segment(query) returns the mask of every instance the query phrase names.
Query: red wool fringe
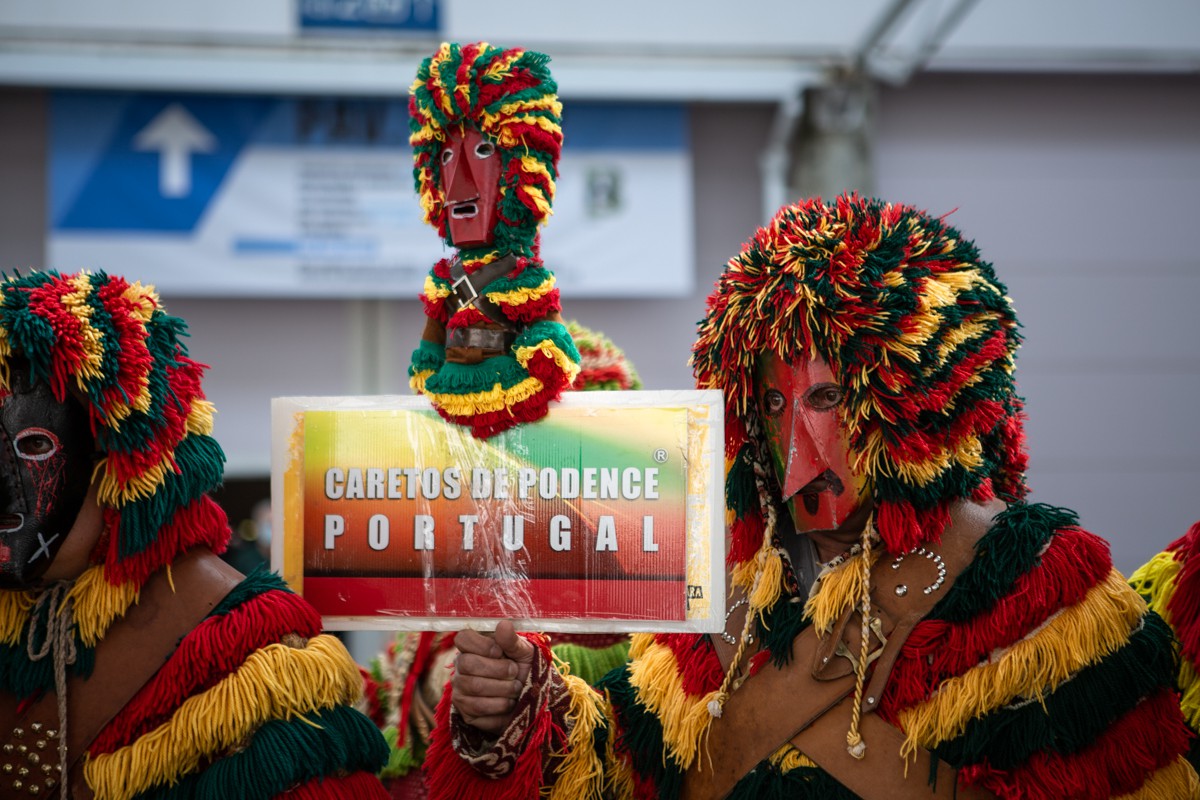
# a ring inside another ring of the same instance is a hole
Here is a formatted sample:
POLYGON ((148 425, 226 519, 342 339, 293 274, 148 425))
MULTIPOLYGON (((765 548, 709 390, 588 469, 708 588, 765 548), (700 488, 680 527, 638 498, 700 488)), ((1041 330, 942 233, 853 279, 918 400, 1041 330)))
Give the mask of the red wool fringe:
POLYGON ((382 705, 379 698, 379 692, 381 685, 377 682, 369 671, 360 665, 359 670, 363 685, 363 694, 366 706, 366 714, 376 726, 382 729, 385 724, 382 705))
POLYGON ((907 552, 920 545, 931 541, 937 542, 950 522, 949 501, 942 501, 930 508, 919 511, 906 501, 898 502, 880 502, 876 514, 876 527, 889 552, 896 553, 907 552))
POLYGON ((52 347, 50 385, 57 401, 64 402, 71 383, 71 376, 78 371, 84 360, 82 324, 61 302, 61 298, 74 292, 75 288, 66 276, 57 276, 29 292, 29 306, 37 308, 38 315, 54 329, 55 341, 52 347))
POLYGON ((167 720, 188 697, 208 689, 241 666, 249 655, 266 645, 280 641, 287 634, 294 633, 304 638, 311 638, 321 633, 321 619, 315 610, 297 595, 280 590, 272 590, 246 600, 226 614, 207 618, 185 636, 171 658, 100 733, 88 749, 92 757, 112 752, 134 741, 167 720))
POLYGON ((176 364, 167 366, 168 380, 172 396, 164 400, 156 411, 157 416, 154 420, 154 439, 144 447, 128 452, 112 450, 108 452, 107 469, 122 486, 160 464, 166 456, 173 454, 177 446, 188 434, 186 428, 188 415, 196 399, 205 398, 200 387, 204 366, 177 353, 176 364))
POLYGON ((114 586, 132 581, 140 587, 151 574, 174 560, 188 550, 197 546, 206 546, 217 554, 224 552, 228 543, 230 531, 225 511, 206 495, 176 511, 171 519, 158 533, 146 550, 131 556, 121 557, 119 542, 120 510, 109 507, 103 509, 108 552, 105 564, 105 579, 114 586))
MULTIPOLYGON (((490 800, 524 800, 537 797, 543 780, 542 768, 543 757, 548 752, 560 750, 565 744, 565 733, 554 724, 549 707, 544 704, 535 710, 522 752, 517 759, 513 771, 503 778, 493 779, 482 776, 455 752, 451 743, 450 700, 451 692, 443 692, 436 711, 436 722, 426 757, 427 783, 432 799, 459 800, 463 798, 486 798, 490 800)), ((550 656, 546 642, 530 639, 533 644, 545 651, 541 657, 548 660, 550 656)))
POLYGON ((1189 530, 1187 534, 1171 544, 1167 549, 1174 552, 1175 559, 1183 561, 1183 565, 1176 579, 1172 595, 1167 604, 1167 617, 1182 645, 1182 655, 1194 666, 1200 665, 1200 522, 1196 522, 1189 530))
POLYGON ((528 324, 544 319, 561 310, 560 295, 560 289, 554 288, 541 297, 516 305, 505 305, 501 306, 506 317, 515 322, 528 324))
POLYGON ((415 694, 418 690, 418 682, 425 672, 430 658, 432 644, 437 634, 431 631, 419 633, 418 647, 406 676, 405 685, 400 696, 401 704, 397 729, 397 748, 403 747, 406 741, 412 705, 415 694))
POLYGON ((959 773, 961 785, 982 787, 1003 798, 1021 798, 1025 800, 1058 800, 1069 797, 1075 800, 1100 800, 1130 793, 1137 789, 1156 771, 1169 764, 1186 751, 1190 735, 1183 722, 1177 695, 1171 689, 1163 689, 1145 700, 1117 721, 1095 741, 1079 752, 1068 756, 1046 751, 1035 753, 1026 763, 1010 772, 998 771, 984 763, 963 767, 959 773))
POLYGON ((751 560, 762 544, 765 533, 765 522, 757 508, 747 512, 745 516, 734 520, 730 528, 730 539, 726 562, 730 566, 747 562, 751 560))
POLYGON ((377 777, 371 773, 360 771, 343 776, 325 776, 312 779, 276 796, 281 800, 390 800, 390 796, 377 777))
POLYGON ((916 626, 902 647, 880 704, 880 713, 890 721, 895 721, 897 713, 924 700, 946 679, 963 674, 988 658, 992 651, 1012 645, 1038 626, 1057 610, 1078 603, 1089 591, 1109 574, 1112 564, 1107 542, 1079 528, 1062 529, 1053 537, 1039 564, 1015 580, 1008 594, 987 611, 966 623, 954 624, 941 620, 926 619, 916 626))
POLYGON ((123 295, 130 285, 122 279, 110 278, 109 282, 98 288, 98 295, 111 323, 117 334, 116 350, 117 358, 116 385, 103 390, 104 409, 110 409, 120 404, 126 404, 139 395, 148 382, 148 375, 153 365, 153 359, 145 342, 147 333, 137 314, 144 305, 152 305, 153 301, 142 295, 135 302, 123 295))
POLYGON ((693 634, 657 634, 653 637, 656 643, 671 650, 675 656, 677 673, 680 677, 683 691, 690 696, 699 697, 720 687, 724 677, 720 662, 712 645, 704 637, 693 634))

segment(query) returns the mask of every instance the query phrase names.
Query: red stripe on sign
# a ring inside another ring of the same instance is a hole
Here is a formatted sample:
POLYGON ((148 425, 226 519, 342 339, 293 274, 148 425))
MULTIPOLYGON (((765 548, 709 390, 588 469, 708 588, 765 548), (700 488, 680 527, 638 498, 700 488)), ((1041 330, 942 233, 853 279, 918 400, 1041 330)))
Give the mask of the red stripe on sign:
POLYGON ((368 616, 382 618, 433 617, 542 619, 601 618, 660 621, 685 620, 685 580, 648 580, 496 579, 462 578, 307 577, 303 580, 303 596, 324 616, 368 616))

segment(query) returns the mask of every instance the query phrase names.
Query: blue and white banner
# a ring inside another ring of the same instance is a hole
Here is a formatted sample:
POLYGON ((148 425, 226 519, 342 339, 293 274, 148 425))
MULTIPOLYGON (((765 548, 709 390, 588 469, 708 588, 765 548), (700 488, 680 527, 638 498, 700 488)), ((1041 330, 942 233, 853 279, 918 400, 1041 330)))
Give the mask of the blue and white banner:
MULTIPOLYGON (((170 295, 310 297, 414 297, 431 265, 448 252, 432 228, 424 224, 413 186, 406 102, 390 100, 56 92, 51 101, 49 266, 63 270, 102 269, 154 284, 170 295)), ((670 296, 689 293, 693 284, 692 186, 686 110, 681 106, 576 103, 565 109, 565 146, 554 215, 543 231, 543 255, 566 297, 670 296)))

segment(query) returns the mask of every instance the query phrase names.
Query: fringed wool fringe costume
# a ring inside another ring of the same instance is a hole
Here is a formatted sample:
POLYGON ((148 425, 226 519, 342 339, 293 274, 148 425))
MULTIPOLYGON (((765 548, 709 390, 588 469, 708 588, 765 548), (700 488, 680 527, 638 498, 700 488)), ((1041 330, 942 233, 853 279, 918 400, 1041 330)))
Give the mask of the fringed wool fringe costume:
MULTIPOLYGON (((225 514, 207 494, 220 485, 224 456, 211 434, 213 410, 200 388, 203 366, 189 359, 179 337, 186 334, 183 322, 165 314, 151 288, 100 273, 68 275, 47 272, 9 279, 0 286, 0 371, 6 384, 15 358, 27 361, 34 378, 47 381, 60 402, 80 398, 88 413, 101 459, 95 471, 104 528, 88 569, 70 585, 75 661, 66 670, 84 678, 92 673, 97 647, 124 623, 151 577, 171 570, 188 551, 223 552, 230 532, 225 514)), ((385 745, 371 721, 351 708, 362 688, 357 669, 338 639, 322 634, 319 615, 272 573, 246 575, 178 643, 172 655, 87 746, 82 769, 87 786, 101 800, 240 797, 353 798, 387 797, 373 774, 387 757, 385 745)), ((25 702, 56 690, 53 659, 31 660, 30 652, 46 643, 48 621, 38 611, 42 591, 0 591, 0 690, 25 702)), ((157 613, 172 615, 175 607, 168 601, 157 613)), ((82 684, 84 692, 106 690, 82 684)))
MULTIPOLYGON (((828 206, 818 200, 786 207, 730 262, 710 299, 692 361, 701 387, 724 389, 727 405, 727 499, 732 583, 748 600, 754 645, 746 650, 747 687, 764 671, 788 667, 794 640, 812 626, 824 629, 862 597, 862 559, 892 559, 941 538, 955 503, 1006 500, 966 567, 904 641, 875 712, 903 736, 898 759, 924 749, 956 769, 959 783, 1005 798, 1188 798, 1200 796, 1200 782, 1183 756, 1188 739, 1173 688, 1175 658, 1169 629, 1113 568, 1106 542, 1080 528, 1073 512, 1024 501, 1022 406, 1011 385, 1018 326, 1002 285, 957 231, 915 209, 847 196, 828 206), (838 420, 850 432, 852 463, 868 477, 880 539, 869 552, 853 550, 830 564, 810 593, 797 582, 774 519, 781 498, 762 451, 752 385, 755 357, 766 349, 786 358, 818 356, 829 363, 848 396, 838 420)), ((724 702, 735 693, 709 636, 635 635, 629 661, 593 686, 555 670, 543 648, 518 704, 517 717, 497 742, 482 741, 443 697, 429 759, 434 797, 551 798, 679 798, 685 774, 699 759, 721 761, 706 743, 724 702)), ((854 798, 853 794, 805 754, 783 741, 732 790, 731 798, 854 798)))
POLYGON ((1192 740, 1189 761, 1200 769, 1200 659, 1200 521, 1181 537, 1131 575, 1130 582, 1152 609, 1163 617, 1175 633, 1180 647, 1177 686, 1181 694, 1181 709, 1188 726, 1197 737, 1192 740))
POLYGON ((514 49, 503 50, 482 44, 443 44, 436 54, 422 63, 411 89, 410 107, 415 180, 426 219, 453 248, 441 178, 441 153, 448 130, 475 127, 497 147, 503 166, 493 245, 459 250, 457 255, 468 278, 504 256, 516 256, 512 270, 488 284, 484 293, 517 333, 510 350, 474 363, 447 358, 446 336, 456 329, 486 328, 493 322, 474 305, 459 307, 454 298, 450 258, 439 261, 426 279, 422 300, 429 322, 409 369, 412 389, 427 396, 444 419, 469 427, 476 437, 487 438, 519 423, 539 420, 578 373, 579 356, 561 320, 559 294, 553 273, 539 260, 538 227, 550 217, 562 141, 560 105, 544 54, 514 49))

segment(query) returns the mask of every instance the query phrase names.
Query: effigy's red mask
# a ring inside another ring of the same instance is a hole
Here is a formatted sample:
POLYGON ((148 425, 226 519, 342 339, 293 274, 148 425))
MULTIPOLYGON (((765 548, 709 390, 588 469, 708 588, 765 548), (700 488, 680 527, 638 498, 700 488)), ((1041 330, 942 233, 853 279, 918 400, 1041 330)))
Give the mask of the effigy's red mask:
POLYGON ((472 248, 490 245, 494 240, 494 227, 496 223, 502 165, 499 149, 476 129, 468 127, 461 131, 448 131, 445 145, 440 154, 441 164, 441 182, 450 240, 457 248, 472 248))
POLYGON ((797 531, 835 530, 868 500, 864 491, 866 479, 851 472, 848 439, 838 417, 837 409, 844 399, 844 390, 837 382, 828 364, 822 360, 799 360, 791 366, 773 353, 760 358, 756 372, 756 393, 765 436, 781 488, 782 498, 789 508, 797 531))
POLYGON ((31 382, 23 370, 14 370, 12 390, 0 393, 0 589, 20 589, 35 586, 55 558, 71 530, 88 491, 91 480, 94 447, 84 406, 70 398, 65 402, 58 402, 44 381, 31 382))

